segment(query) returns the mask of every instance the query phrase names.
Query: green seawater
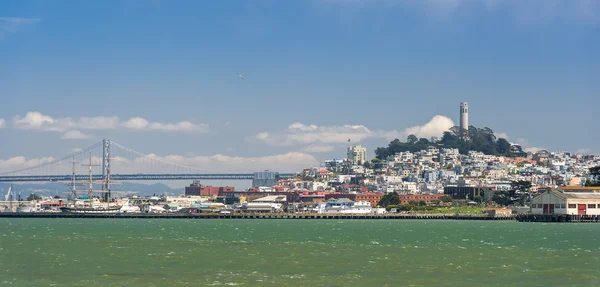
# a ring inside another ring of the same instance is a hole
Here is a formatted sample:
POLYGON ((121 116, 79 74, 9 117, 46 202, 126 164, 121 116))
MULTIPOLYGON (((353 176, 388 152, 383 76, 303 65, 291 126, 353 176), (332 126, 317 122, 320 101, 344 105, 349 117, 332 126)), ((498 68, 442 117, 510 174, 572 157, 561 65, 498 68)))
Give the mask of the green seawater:
POLYGON ((0 286, 312 286, 600 286, 600 224, 519 223, 502 221, 350 220, 278 220, 88 219, 0 219, 0 286))

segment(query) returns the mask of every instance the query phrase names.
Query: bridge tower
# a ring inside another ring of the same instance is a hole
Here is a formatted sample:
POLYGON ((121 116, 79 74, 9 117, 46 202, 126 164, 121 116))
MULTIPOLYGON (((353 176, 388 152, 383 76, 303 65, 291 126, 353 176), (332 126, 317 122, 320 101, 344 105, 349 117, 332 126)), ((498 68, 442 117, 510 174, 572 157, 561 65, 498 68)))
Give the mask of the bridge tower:
POLYGON ((110 147, 111 141, 107 139, 103 139, 102 144, 103 148, 102 167, 102 179, 104 182, 101 189, 106 190, 106 198, 107 202, 111 199, 110 186, 110 147))

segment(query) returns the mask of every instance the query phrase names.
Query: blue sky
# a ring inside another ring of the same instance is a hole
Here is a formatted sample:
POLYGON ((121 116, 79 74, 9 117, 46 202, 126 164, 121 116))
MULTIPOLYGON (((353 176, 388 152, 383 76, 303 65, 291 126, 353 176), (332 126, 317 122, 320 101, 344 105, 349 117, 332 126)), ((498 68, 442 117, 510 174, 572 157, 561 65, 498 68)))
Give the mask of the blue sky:
POLYGON ((344 156, 348 137, 367 146, 370 158, 376 147, 413 132, 423 136, 437 135, 457 121, 460 101, 469 101, 471 125, 490 128, 527 148, 597 152, 600 138, 594 127, 600 95, 600 1, 486 1, 330 0, 292 1, 5 1, 0 2, 0 157, 0 171, 32 165, 44 157, 58 157, 93 144, 105 137, 144 153, 153 153, 185 164, 220 171, 247 171, 267 169, 291 172, 329 158, 344 156))

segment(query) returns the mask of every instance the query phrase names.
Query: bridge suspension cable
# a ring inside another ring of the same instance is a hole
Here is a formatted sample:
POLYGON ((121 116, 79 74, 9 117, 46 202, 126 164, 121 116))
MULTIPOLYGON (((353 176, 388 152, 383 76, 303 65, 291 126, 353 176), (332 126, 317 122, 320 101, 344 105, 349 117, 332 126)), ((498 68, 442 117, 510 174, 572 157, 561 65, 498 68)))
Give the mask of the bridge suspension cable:
POLYGON ((75 152, 64 157, 58 159, 52 160, 46 163, 43 163, 39 165, 20 169, 6 172, 0 172, 0 176, 2 176, 25 173, 30 171, 39 170, 47 167, 49 168, 55 165, 60 164, 67 161, 77 157, 86 156, 90 154, 94 151, 102 146, 103 142, 99 142, 87 148, 77 152, 75 152))
POLYGON ((203 169, 188 166, 170 162, 165 160, 147 155, 122 145, 111 140, 111 146, 117 147, 138 157, 148 159, 149 161, 153 161, 164 164, 181 169, 182 173, 189 173, 193 172, 202 173, 225 174, 224 172, 220 172, 203 169))

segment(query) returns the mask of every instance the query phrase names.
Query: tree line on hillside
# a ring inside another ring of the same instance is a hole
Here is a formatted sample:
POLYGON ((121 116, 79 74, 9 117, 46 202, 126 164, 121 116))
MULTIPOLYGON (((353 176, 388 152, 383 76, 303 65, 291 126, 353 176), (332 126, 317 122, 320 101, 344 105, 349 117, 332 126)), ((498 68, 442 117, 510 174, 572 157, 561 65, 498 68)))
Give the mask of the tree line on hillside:
POLYGON ((588 186, 600 186, 600 166, 596 166, 589 168, 589 173, 591 177, 591 179, 586 182, 585 185, 588 186))
POLYGON ((511 157, 522 157, 528 155, 518 146, 513 146, 505 138, 497 138, 492 130, 486 127, 481 129, 470 125, 466 136, 462 136, 463 132, 460 127, 454 126, 448 131, 444 132, 441 138, 434 137, 430 139, 424 138, 418 138, 412 134, 408 136, 406 142, 403 142, 398 139, 391 141, 387 147, 380 147, 375 150, 376 159, 384 160, 400 152, 416 152, 425 149, 430 146, 434 146, 440 148, 457 148, 461 154, 466 154, 470 151, 477 151, 489 155, 499 155, 511 157))

